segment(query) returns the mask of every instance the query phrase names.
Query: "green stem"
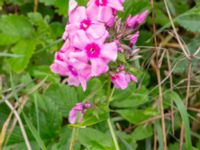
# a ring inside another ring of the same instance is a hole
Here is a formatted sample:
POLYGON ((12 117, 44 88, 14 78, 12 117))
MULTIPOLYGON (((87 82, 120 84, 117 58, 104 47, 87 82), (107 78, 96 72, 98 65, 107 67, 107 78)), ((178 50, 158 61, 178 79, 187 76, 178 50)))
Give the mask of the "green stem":
POLYGON ((109 105, 112 99, 113 93, 114 95, 115 88, 112 88, 111 93, 108 98, 107 103, 109 105))
POLYGON ((76 138, 77 128, 74 127, 72 131, 72 136, 70 141, 69 150, 73 150, 74 148, 74 146, 76 142, 76 138))
MULTIPOLYGON (((116 135, 113 127, 111 122, 110 115, 109 118, 107 120, 108 125, 113 141, 115 146, 115 150, 120 150, 119 145, 117 140, 117 136, 116 135)), ((110 83, 109 85, 109 89, 110 95, 108 97, 107 102, 108 108, 109 106, 109 105, 112 99, 113 93, 114 95, 115 88, 112 88, 112 91, 111 88, 110 83)))
POLYGON ((120 150, 119 146, 116 135, 115 134, 113 127, 111 122, 110 117, 107 119, 107 121, 111 135, 112 135, 112 137, 115 147, 116 150, 120 150))

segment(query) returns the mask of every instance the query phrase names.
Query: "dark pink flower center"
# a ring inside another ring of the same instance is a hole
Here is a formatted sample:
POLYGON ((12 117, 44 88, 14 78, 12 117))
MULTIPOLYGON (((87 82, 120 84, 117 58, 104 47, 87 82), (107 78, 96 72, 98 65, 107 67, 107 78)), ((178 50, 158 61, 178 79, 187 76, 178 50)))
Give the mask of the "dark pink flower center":
POLYGON ((99 47, 100 46, 95 43, 91 43, 91 44, 86 45, 85 49, 88 57, 91 58, 98 58, 100 54, 101 48, 99 47))
POLYGON ((91 21, 88 19, 84 19, 80 24, 80 29, 85 30, 87 30, 91 24, 91 21))
POLYGON ((78 76, 78 74, 72 65, 70 65, 69 64, 68 69, 73 76, 78 76))
POLYGON ((106 6, 108 2, 106 1, 108 0, 96 0, 95 3, 97 6, 106 6))
POLYGON ((111 80, 115 80, 119 78, 119 76, 120 75, 116 74, 111 76, 111 80))
POLYGON ((56 55, 56 59, 60 61, 64 61, 62 57, 58 54, 56 55))

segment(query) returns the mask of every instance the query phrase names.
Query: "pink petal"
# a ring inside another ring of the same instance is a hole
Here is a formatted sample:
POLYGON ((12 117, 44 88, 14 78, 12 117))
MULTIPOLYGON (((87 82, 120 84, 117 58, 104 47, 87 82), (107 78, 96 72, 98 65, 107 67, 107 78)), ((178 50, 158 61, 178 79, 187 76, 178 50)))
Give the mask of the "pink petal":
POLYGON ((69 14, 69 22, 72 23, 78 23, 87 18, 86 12, 86 8, 81 6, 78 7, 73 11, 69 14))
POLYGON ((116 18, 113 16, 106 24, 107 26, 111 28, 111 26, 112 28, 115 22, 116 22, 116 18))
POLYGON ((109 60, 115 61, 117 58, 117 46, 116 42, 112 42, 112 43, 105 44, 102 46, 101 55, 103 57, 109 60))
POLYGON ((134 26, 137 22, 138 15, 132 17, 130 16, 129 15, 126 21, 126 26, 128 27, 130 27, 134 26))
POLYGON ((97 15, 97 20, 103 22, 107 22, 113 17, 113 13, 111 8, 109 7, 100 6, 99 8, 98 17, 97 15))
POLYGON ((100 76, 102 74, 107 72, 108 70, 108 65, 101 59, 97 58, 95 59, 91 59, 91 66, 92 64, 91 68, 92 66, 91 71, 91 76, 100 76))
POLYGON ((108 0, 108 6, 109 6, 114 9, 121 11, 123 11, 124 10, 122 4, 123 3, 119 0, 108 0))
POLYGON ((95 39, 97 39, 101 37, 105 34, 106 30, 105 26, 103 24, 99 23, 94 23, 96 24, 93 24, 88 28, 86 32, 95 39))
POLYGON ((87 36, 83 30, 81 30, 77 31, 77 32, 72 38, 72 45, 77 48, 81 49, 81 50, 85 48, 86 44, 90 43, 90 41, 87 36))
POLYGON ((69 114, 69 115, 68 119, 70 124, 75 124, 77 119, 77 111, 72 109, 69 114))
POLYGON ((66 76, 67 74, 66 70, 67 72, 66 67, 67 69, 67 64, 61 61, 55 60, 55 61, 50 67, 51 71, 55 73, 60 74, 62 76, 66 76))
POLYGON ((65 52, 69 50, 70 46, 69 42, 70 41, 66 40, 60 50, 61 52, 65 52))
POLYGON ((68 77, 67 81, 69 85, 78 87, 80 84, 80 82, 77 77, 75 77, 71 75, 71 76, 68 77))
POLYGON ((128 83, 126 78, 126 74, 123 72, 122 72, 115 74, 113 79, 112 77, 112 81, 113 83, 115 88, 124 89, 126 89, 128 87, 128 83))
POLYGON ((81 77, 80 76, 79 80, 83 89, 83 91, 86 91, 87 86, 87 82, 85 78, 81 77))
POLYGON ((82 120, 83 116, 84 107, 82 103, 77 103, 71 110, 69 113, 69 118, 68 116, 69 123, 73 124, 77 122, 78 113, 81 113, 81 117, 80 120, 82 120))
POLYGON ((90 1, 90 2, 87 8, 87 14, 89 18, 93 20, 97 20, 97 16, 99 9, 95 4, 95 3, 90 1))
POLYGON ((148 11, 146 9, 145 11, 140 14, 139 14, 138 18, 138 22, 139 24, 143 23, 146 18, 148 14, 148 11))
POLYGON ((79 28, 79 24, 77 23, 75 24, 70 24, 66 25, 65 31, 67 35, 71 35, 71 36, 76 33, 76 32, 79 28))
POLYGON ((69 55, 70 59, 72 63, 77 63, 75 62, 79 61, 87 63, 88 61, 88 59, 86 53, 83 51, 78 51, 76 52, 71 52, 69 55))
POLYGON ((132 36, 130 41, 132 45, 135 45, 138 39, 139 35, 139 31, 138 31, 132 36))
POLYGON ((132 82, 133 80, 136 84, 138 81, 136 76, 135 78, 135 76, 130 74, 130 78, 132 82))
POLYGON ((101 37, 97 39, 93 39, 95 43, 96 43, 100 46, 103 45, 103 44, 108 37, 109 37, 109 35, 108 31, 105 31, 105 34, 101 37))

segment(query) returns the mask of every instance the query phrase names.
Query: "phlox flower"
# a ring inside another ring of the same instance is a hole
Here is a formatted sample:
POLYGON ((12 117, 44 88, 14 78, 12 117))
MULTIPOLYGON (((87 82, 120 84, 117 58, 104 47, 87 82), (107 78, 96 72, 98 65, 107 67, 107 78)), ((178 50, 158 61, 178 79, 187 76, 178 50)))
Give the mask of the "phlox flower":
POLYGON ((126 89, 131 81, 136 82, 137 82, 137 78, 133 75, 125 72, 126 71, 122 71, 115 73, 111 73, 111 79, 113 84, 115 88, 122 89, 126 89))
POLYGON ((92 37, 96 39, 101 37, 105 34, 106 30, 105 26, 104 24, 94 20, 89 17, 88 15, 85 7, 80 6, 70 12, 69 15, 69 24, 66 25, 66 27, 65 31, 63 35, 63 39, 65 39, 69 36, 73 36, 78 30, 82 30, 86 32, 87 35, 92 37))
MULTIPOLYGON (((54 62, 50 67, 51 71, 65 77, 67 77, 67 81, 69 85, 77 86, 81 85, 84 91, 86 90, 87 82, 91 77, 90 75, 91 73, 91 69, 90 65, 81 62, 75 59, 71 59, 69 56, 71 52, 77 51, 73 48, 69 47, 67 50, 63 51, 62 47, 61 49, 59 52, 56 52, 54 62)), ((65 47, 65 43, 64 45, 63 47, 65 47)))
POLYGON ((88 9, 87 7, 88 13, 88 14, 92 19, 100 21, 106 23, 112 19, 116 12, 117 11, 123 11, 123 5, 122 7, 123 0, 90 0, 88 3, 88 9))
POLYGON ((76 59, 80 61, 88 64, 91 65, 91 76, 98 76, 108 71, 108 63, 111 61, 115 61, 117 58, 117 44, 114 42, 108 43, 104 43, 107 36, 105 36, 97 40, 97 39, 88 38, 88 36, 83 31, 79 31, 74 37, 72 41, 72 45, 77 48, 81 50, 79 51, 77 51, 70 54, 70 57, 76 59))
POLYGON ((146 9, 145 11, 137 15, 133 16, 134 17, 129 16, 126 21, 126 26, 127 28, 131 28, 135 30, 136 29, 137 29, 139 25, 143 23, 146 18, 148 14, 148 12, 146 9))
POLYGON ((78 122, 79 122, 79 123, 83 121, 83 119, 85 111, 91 107, 91 104, 89 103, 84 103, 86 104, 81 103, 77 103, 71 110, 69 113, 69 115, 68 119, 70 124, 74 124, 78 122), (79 115, 81 116, 78 116, 79 115))

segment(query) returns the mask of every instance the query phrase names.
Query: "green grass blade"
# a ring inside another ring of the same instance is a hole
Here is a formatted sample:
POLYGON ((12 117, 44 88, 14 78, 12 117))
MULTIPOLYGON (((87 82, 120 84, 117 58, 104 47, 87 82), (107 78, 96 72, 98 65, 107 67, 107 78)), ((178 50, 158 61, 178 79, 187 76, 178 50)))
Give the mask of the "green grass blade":
POLYGON ((26 115, 23 113, 23 116, 26 123, 34 137, 36 141, 42 150, 47 150, 47 149, 42 139, 36 129, 26 115))
POLYGON ((24 56, 22 55, 12 54, 3 52, 1 52, 0 55, 0 57, 6 57, 19 58, 24 56))
POLYGON ((187 150, 192 150, 191 134, 190 131, 189 117, 187 111, 187 110, 183 102, 177 93, 171 91, 171 93, 170 94, 176 105, 178 110, 179 110, 183 123, 185 130, 185 137, 187 150))

